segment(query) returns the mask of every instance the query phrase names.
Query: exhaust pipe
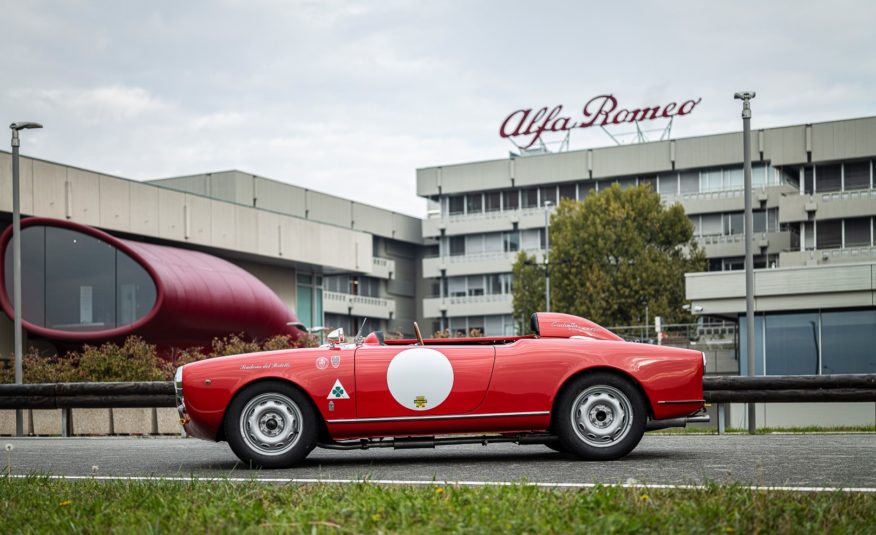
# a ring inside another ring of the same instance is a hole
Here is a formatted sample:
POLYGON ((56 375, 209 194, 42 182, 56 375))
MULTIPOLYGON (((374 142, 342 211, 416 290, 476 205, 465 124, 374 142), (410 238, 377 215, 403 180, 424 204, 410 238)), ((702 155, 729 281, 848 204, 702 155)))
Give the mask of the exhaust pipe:
POLYGON ((650 420, 646 425, 646 431, 651 431, 669 428, 675 428, 679 427, 684 428, 689 423, 706 423, 710 422, 710 417, 707 413, 706 414, 701 415, 659 420, 650 420))

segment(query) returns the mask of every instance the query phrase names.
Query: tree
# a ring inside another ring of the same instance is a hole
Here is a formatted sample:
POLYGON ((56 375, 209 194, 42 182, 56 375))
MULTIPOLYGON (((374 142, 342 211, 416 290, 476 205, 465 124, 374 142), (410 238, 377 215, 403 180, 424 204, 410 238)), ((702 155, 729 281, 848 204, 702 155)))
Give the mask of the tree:
POLYGON ((537 262, 537 258, 520 251, 512 268, 512 282, 513 314, 518 327, 518 332, 523 334, 529 331, 529 319, 532 313, 545 310, 545 275, 542 264, 537 262))
POLYGON ((641 324, 645 322, 645 306, 649 308, 649 317, 662 316, 667 323, 691 321, 690 315, 683 310, 685 284, 684 273, 705 270, 705 255, 693 238, 693 228, 681 205, 664 206, 659 195, 644 185, 623 190, 616 183, 610 188, 591 195, 581 202, 563 200, 552 217, 550 230, 551 244, 550 258, 553 310, 579 315, 607 326, 641 324))

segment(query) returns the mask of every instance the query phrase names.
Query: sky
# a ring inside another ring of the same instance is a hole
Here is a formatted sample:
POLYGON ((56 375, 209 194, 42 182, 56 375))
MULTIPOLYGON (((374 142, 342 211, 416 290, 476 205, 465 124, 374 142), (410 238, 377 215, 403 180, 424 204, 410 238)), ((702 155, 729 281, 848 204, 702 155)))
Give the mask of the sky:
MULTIPOLYGON (((672 138, 741 130, 740 105, 733 92, 754 89, 752 128, 759 128, 876 115, 876 4, 860 1, 634 1, 624 2, 548 1, 299 0, 153 1, 148 2, 0 0, 0 31, 5 49, 0 57, 0 120, 41 122, 46 128, 23 133, 22 154, 138 180, 236 169, 421 217, 426 213, 426 201, 416 196, 417 168, 503 158, 517 148, 498 134, 502 121, 515 110, 563 105, 563 115, 581 119, 581 108, 594 96, 612 94, 624 109, 702 99, 692 112, 673 121, 672 138)), ((571 131, 570 149, 609 146, 615 142, 598 127, 571 131)), ((616 125, 609 131, 623 142, 629 141, 632 125, 616 125)), ((555 151, 562 136, 555 133, 542 136, 555 151)), ((662 129, 667 121, 652 121, 641 126, 662 129)))

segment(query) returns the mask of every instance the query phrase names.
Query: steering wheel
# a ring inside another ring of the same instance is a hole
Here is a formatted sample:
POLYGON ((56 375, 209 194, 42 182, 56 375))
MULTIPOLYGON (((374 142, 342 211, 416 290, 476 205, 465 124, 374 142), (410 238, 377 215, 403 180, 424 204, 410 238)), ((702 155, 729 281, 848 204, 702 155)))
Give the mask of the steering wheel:
POLYGON ((420 329, 416 321, 413 324, 415 332, 418 345, 425 345, 424 342, 420 329))

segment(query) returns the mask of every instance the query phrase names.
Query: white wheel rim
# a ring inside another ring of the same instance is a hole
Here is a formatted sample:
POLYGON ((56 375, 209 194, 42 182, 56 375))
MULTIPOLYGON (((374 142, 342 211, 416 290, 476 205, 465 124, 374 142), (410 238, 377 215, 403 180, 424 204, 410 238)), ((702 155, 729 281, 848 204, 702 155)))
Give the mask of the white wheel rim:
POLYGON ((250 400, 243 409, 240 420, 240 432, 246 444, 257 453, 268 456, 275 456, 284 454, 294 447, 300 438, 302 421, 301 412, 296 403, 286 396, 278 393, 265 393, 257 396, 250 400))
POLYGON ((601 448, 613 446, 625 438, 629 432, 632 424, 633 412, 630 401, 624 393, 614 387, 603 385, 597 385, 586 389, 578 395, 572 405, 571 415, 572 425, 578 438, 588 445, 601 448))

